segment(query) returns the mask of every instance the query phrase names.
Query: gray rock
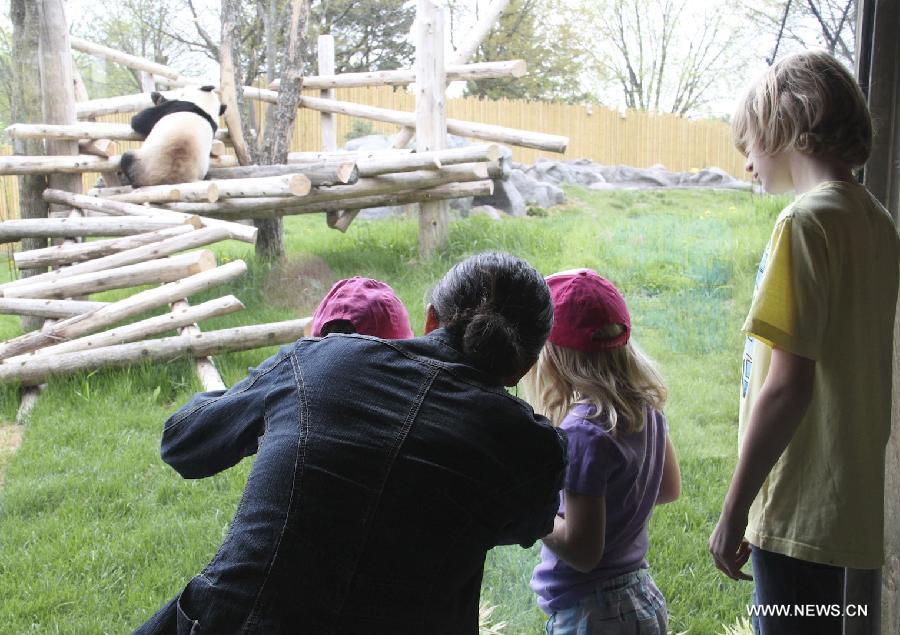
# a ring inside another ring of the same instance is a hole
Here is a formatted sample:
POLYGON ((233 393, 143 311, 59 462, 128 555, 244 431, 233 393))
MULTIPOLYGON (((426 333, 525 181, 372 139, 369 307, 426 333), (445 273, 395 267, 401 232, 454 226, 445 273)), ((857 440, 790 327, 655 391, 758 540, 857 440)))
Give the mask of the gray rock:
POLYGON ((387 149, 391 148, 391 139, 384 135, 379 134, 377 135, 369 135, 356 138, 350 140, 345 144, 344 149, 350 151, 363 151, 387 149))
POLYGON ((459 216, 464 218, 468 216, 469 212, 474 204, 474 197, 466 197, 451 199, 449 201, 451 209, 456 210, 459 214, 459 216))
POLYGON ((502 220, 503 213, 494 207, 489 205, 479 205, 472 208, 469 213, 469 217, 480 216, 485 216, 494 220, 502 220))
POLYGON ((474 201, 474 205, 487 205, 498 208, 513 216, 524 216, 527 210, 525 202, 522 196, 510 180, 494 180, 494 191, 492 195, 488 196, 476 197, 474 201))
POLYGON ((565 202, 565 194, 562 189, 550 183, 538 181, 529 174, 521 170, 511 170, 510 181, 516 188, 522 196, 527 206, 535 206, 545 208, 565 202))

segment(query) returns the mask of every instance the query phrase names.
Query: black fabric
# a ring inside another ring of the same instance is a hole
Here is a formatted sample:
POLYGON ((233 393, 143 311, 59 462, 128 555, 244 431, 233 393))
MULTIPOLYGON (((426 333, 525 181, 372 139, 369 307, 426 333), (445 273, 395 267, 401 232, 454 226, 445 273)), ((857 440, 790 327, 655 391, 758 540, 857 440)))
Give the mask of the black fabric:
POLYGON ((165 116, 171 114, 178 112, 190 112, 198 115, 204 118, 211 126, 214 134, 218 130, 218 125, 208 114, 195 104, 187 101, 179 100, 173 100, 169 101, 165 101, 157 105, 144 110, 133 117, 131 121, 131 125, 134 130, 145 137, 149 135, 151 131, 158 121, 165 116))

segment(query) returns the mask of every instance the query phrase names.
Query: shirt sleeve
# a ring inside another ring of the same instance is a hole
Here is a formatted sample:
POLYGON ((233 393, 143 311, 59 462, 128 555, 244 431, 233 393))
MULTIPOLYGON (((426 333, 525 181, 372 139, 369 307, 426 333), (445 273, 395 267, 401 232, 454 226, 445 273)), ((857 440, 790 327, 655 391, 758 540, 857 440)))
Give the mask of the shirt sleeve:
POLYGON ((605 496, 610 477, 622 462, 622 456, 613 439, 601 425, 588 420, 580 420, 565 427, 565 431, 568 437, 568 465, 564 482, 564 489, 573 493, 596 497, 605 496))
POLYGON ((769 345, 814 360, 821 356, 823 335, 827 318, 828 296, 828 263, 826 241, 820 226, 803 214, 787 214, 776 224, 767 252, 765 267, 756 290, 750 312, 743 326, 745 332, 769 345))
POLYGON ((215 474, 234 465, 244 458, 257 452, 259 439, 265 432, 265 399, 272 386, 265 379, 286 357, 285 348, 281 353, 267 360, 231 389, 196 394, 188 403, 170 417, 164 427, 161 443, 161 458, 185 478, 204 478, 215 474))

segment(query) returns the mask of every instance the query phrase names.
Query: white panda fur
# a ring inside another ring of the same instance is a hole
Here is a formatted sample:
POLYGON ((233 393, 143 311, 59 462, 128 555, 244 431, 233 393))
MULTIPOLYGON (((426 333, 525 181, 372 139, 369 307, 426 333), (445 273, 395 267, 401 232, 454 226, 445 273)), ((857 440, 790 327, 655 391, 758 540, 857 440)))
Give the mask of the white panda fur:
POLYGON ((132 120, 132 126, 140 133, 138 122, 151 127, 142 145, 138 150, 127 152, 123 155, 120 168, 130 183, 137 187, 142 186, 191 182, 201 180, 206 176, 209 168, 209 157, 214 135, 213 125, 199 113, 186 111, 166 112, 176 102, 186 102, 199 108, 209 116, 212 122, 217 122, 221 108, 218 94, 208 87, 188 86, 173 100, 160 99, 157 105, 142 112, 132 120))

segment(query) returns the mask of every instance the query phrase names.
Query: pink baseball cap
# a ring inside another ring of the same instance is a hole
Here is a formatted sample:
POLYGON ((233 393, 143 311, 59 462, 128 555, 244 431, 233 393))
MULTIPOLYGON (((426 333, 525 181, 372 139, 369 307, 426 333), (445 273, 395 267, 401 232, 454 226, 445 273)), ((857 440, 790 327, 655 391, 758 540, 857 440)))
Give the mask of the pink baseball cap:
POLYGON ((578 269, 557 273, 545 278, 551 293, 554 309, 554 323, 548 339, 557 346, 589 352, 595 352, 623 347, 629 340, 631 331, 631 322, 624 298, 611 282, 589 269, 578 269), (624 325, 624 331, 613 339, 594 339, 595 334, 602 328, 612 324, 624 325))
POLYGON ((312 333, 313 337, 319 337, 325 325, 335 320, 346 320, 352 323, 357 333, 388 339, 404 339, 414 337, 407 310, 390 286, 374 279, 362 277, 354 277, 337 281, 317 308, 313 316, 312 333))

